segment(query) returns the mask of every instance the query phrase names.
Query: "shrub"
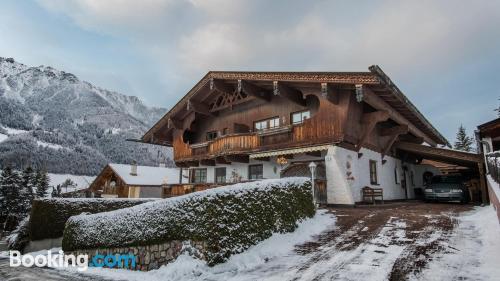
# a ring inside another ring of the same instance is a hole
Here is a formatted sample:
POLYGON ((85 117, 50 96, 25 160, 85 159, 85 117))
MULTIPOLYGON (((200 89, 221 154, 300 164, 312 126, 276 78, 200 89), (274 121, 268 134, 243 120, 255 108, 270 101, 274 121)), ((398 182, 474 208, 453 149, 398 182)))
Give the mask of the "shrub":
POLYGON ((65 251, 147 245, 162 243, 173 240, 183 240, 204 241, 207 245, 205 255, 210 266, 224 261, 232 254, 241 252, 253 245, 271 236, 273 232, 291 232, 297 227, 297 222, 316 213, 312 201, 310 181, 306 178, 288 178, 276 180, 265 180, 257 182, 237 184, 189 194, 182 196, 160 200, 129 208, 100 214, 74 216, 67 221, 62 244, 65 251))
POLYGON ((150 202, 156 199, 125 199, 115 198, 111 199, 91 198, 53 198, 51 199, 38 199, 33 201, 29 230, 29 235, 31 241, 53 238, 58 238, 63 236, 64 227, 67 220, 72 216, 84 213, 97 213, 110 211, 134 206, 143 203, 150 202))

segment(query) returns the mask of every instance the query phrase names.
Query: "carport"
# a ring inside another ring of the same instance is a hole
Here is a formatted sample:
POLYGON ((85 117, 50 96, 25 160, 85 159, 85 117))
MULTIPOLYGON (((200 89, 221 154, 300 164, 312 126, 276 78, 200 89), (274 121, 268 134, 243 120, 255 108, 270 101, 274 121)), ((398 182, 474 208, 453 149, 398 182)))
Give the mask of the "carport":
POLYGON ((478 179, 480 184, 481 198, 482 203, 487 204, 488 202, 488 193, 486 187, 484 167, 484 161, 482 155, 474 153, 460 151, 442 148, 433 147, 425 145, 406 142, 399 142, 394 145, 394 147, 401 156, 402 154, 402 159, 413 159, 419 163, 425 159, 441 162, 468 168, 468 172, 472 173, 474 177, 478 179))

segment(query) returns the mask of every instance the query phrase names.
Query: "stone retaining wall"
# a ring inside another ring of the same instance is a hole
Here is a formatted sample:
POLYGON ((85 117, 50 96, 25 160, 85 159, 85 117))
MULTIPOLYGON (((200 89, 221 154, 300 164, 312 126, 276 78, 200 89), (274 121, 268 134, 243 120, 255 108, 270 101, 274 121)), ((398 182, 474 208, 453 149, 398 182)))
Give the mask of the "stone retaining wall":
POLYGON ((118 268, 125 268, 133 270, 147 271, 156 269, 173 261, 181 254, 186 251, 197 258, 205 260, 205 253, 206 245, 204 242, 196 241, 181 241, 175 240, 159 244, 154 244, 146 246, 134 246, 119 248, 86 249, 69 252, 65 252, 65 254, 72 254, 76 256, 84 254, 88 255, 89 266, 95 256, 98 255, 106 256, 111 255, 127 255, 131 254, 135 256, 135 268, 130 262, 127 267, 122 264, 115 267, 118 268))

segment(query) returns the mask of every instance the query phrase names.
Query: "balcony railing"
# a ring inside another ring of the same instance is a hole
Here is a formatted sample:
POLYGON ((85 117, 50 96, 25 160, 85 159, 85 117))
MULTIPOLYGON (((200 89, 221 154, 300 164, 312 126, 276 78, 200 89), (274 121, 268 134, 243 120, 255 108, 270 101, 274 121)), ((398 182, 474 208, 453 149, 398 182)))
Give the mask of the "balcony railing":
POLYGON ((209 143, 208 148, 208 154, 214 156, 223 154, 241 152, 245 152, 250 150, 255 149, 259 146, 259 140, 257 135, 253 133, 246 133, 244 134, 238 134, 223 136, 216 139, 209 143))
POLYGON ((245 154, 262 151, 278 149, 308 144, 326 143, 338 141, 341 135, 338 129, 338 124, 325 122, 321 119, 319 123, 315 118, 311 118, 300 124, 286 126, 260 131, 245 133, 234 134, 222 136, 210 141, 190 145, 183 142, 181 138, 174 139, 174 161, 185 161, 206 159, 229 154, 245 154))
POLYGON ((488 171, 490 175, 496 182, 500 184, 500 151, 496 151, 491 153, 486 154, 486 163, 488 167, 488 171))

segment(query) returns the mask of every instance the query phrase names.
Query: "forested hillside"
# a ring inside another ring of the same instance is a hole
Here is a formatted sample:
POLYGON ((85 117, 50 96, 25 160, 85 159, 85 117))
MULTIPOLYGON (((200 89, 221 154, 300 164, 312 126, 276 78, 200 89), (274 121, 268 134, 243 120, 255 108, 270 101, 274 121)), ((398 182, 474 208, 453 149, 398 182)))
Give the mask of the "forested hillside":
POLYGON ((123 95, 97 87, 87 82, 79 80, 75 75, 46 66, 30 67, 8 58, 0 58, 0 168, 7 165, 20 169, 29 165, 55 173, 96 175, 107 162, 128 163, 135 161, 143 165, 156 165, 160 162, 171 164, 170 157, 171 153, 169 149, 126 141, 138 138, 165 113, 166 109, 145 106, 137 97, 123 95))

